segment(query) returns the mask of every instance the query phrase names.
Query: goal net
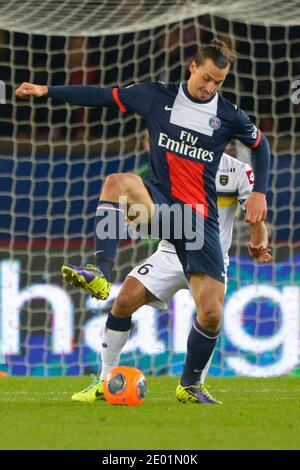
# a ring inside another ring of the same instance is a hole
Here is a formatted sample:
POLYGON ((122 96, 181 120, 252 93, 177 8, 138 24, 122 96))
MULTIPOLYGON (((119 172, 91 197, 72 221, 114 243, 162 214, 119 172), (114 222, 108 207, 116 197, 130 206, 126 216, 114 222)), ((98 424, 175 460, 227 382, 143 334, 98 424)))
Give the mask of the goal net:
MULTIPOLYGON (((132 267, 155 251, 157 241, 141 240, 123 242, 118 251, 111 299, 106 302, 98 302, 81 292, 62 285, 60 270, 62 263, 80 265, 92 259, 94 219, 101 186, 106 176, 112 173, 130 171, 144 176, 147 166, 147 136, 144 122, 134 114, 121 115, 117 109, 78 108, 46 99, 23 101, 15 99, 14 90, 23 81, 52 85, 98 85, 104 87, 122 86, 145 80, 175 82, 186 80, 186 61, 213 38, 221 39, 237 50, 239 57, 223 88, 223 95, 246 111, 268 137, 272 151, 272 169, 268 196, 270 209, 268 219, 275 264, 266 266, 255 264, 247 254, 248 230, 241 216, 237 215, 224 315, 224 326, 212 364, 210 374, 264 376, 297 373, 299 360, 300 292, 300 254, 299 250, 300 230, 300 24, 298 1, 266 0, 253 2, 225 0, 196 1, 186 0, 57 1, 37 3, 32 0, 0 1, 0 80, 6 84, 6 104, 3 93, 0 99, 0 362, 5 365, 11 375, 67 375, 87 373, 101 369, 99 354, 102 332, 108 312, 123 280, 132 267)), ((185 356, 187 336, 196 311, 189 291, 179 291, 165 312, 146 306, 135 313, 133 331, 122 356, 122 363, 139 367, 147 374, 180 374, 185 356)), ((249 160, 248 150, 237 144, 230 150, 243 160, 249 160)))

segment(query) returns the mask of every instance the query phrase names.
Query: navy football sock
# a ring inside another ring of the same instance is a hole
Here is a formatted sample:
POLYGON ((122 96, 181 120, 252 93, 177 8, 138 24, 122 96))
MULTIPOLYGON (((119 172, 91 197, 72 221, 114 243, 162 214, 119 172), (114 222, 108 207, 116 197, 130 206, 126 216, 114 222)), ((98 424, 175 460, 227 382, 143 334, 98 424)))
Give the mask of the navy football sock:
POLYGON ((197 385, 201 382, 201 376, 212 356, 220 331, 220 330, 214 333, 209 332, 200 326, 196 319, 195 322, 189 334, 187 346, 187 354, 184 368, 181 380, 180 382, 182 386, 197 385))
POLYGON ((109 313, 106 323, 106 327, 111 330, 118 331, 127 331, 131 329, 131 325, 132 321, 131 316, 127 317, 117 317, 109 313))
POLYGON ((116 253, 119 242, 124 236, 125 230, 125 216, 124 207, 120 204, 116 202, 104 201, 99 201, 95 220, 94 253, 96 260, 96 265, 100 268, 107 280, 111 281, 111 277, 116 253))

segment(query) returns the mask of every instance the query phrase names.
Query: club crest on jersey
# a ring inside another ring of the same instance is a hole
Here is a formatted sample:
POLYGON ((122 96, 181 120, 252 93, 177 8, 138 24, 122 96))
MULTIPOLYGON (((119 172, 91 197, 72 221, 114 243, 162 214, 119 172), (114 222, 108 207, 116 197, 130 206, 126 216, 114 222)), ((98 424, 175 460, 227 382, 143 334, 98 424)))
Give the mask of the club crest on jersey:
POLYGON ((209 123, 210 127, 215 130, 219 128, 220 128, 221 124, 221 120, 216 116, 214 116, 210 118, 209 123))
POLYGON ((229 180, 229 176, 227 175, 220 175, 220 178, 219 179, 220 183, 222 186, 226 186, 227 185, 229 180))

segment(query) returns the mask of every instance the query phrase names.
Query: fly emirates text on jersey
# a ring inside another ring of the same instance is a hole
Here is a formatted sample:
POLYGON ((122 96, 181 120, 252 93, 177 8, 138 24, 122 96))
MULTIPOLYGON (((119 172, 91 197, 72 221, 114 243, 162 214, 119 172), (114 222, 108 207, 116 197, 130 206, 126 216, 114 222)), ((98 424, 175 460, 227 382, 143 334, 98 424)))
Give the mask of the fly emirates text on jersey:
POLYGON ((191 157, 200 160, 208 162, 212 162, 214 158, 214 152, 206 150, 201 147, 194 146, 197 144, 198 138, 197 136, 194 136, 190 133, 186 131, 181 131, 180 138, 181 140, 177 141, 169 138, 167 134, 163 133, 159 133, 158 146, 159 146, 176 153, 191 157))

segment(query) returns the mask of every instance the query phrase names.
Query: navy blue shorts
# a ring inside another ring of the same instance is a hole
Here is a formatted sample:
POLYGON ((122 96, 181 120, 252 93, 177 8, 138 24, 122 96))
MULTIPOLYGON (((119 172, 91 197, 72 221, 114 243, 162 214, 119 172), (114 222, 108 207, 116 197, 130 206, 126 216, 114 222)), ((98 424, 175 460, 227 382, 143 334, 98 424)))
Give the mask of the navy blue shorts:
MULTIPOLYGON (((220 282, 225 283, 224 261, 220 243, 218 224, 210 221, 206 220, 195 212, 190 210, 188 215, 183 217, 182 224, 186 226, 192 226, 193 231, 197 236, 198 243, 194 245, 196 239, 187 238, 184 228, 182 226, 182 236, 178 239, 178 234, 171 230, 170 237, 166 237, 175 246, 177 254, 182 264, 186 276, 189 281, 191 273, 196 272, 204 273, 220 282), (199 249, 199 242, 201 246, 199 249)), ((165 194, 161 191, 151 182, 147 180, 143 180, 144 184, 151 196, 154 203, 160 206, 165 205, 171 206, 177 204, 184 206, 182 202, 171 197, 165 194)), ((162 224, 163 215, 159 214, 159 224, 162 224)), ((171 226, 175 221, 171 219, 171 226)), ((166 238, 162 237, 160 232, 160 238, 166 238)))

